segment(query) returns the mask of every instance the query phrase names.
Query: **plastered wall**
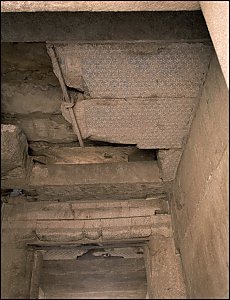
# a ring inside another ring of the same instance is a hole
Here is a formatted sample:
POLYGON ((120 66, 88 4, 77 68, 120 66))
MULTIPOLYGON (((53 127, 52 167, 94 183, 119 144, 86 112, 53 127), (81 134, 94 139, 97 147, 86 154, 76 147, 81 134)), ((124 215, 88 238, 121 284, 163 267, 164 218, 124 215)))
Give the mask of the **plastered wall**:
POLYGON ((213 55, 210 66, 197 111, 191 127, 190 136, 181 159, 173 189, 172 212, 176 243, 180 251, 186 282, 188 294, 190 298, 215 298, 226 298, 228 293, 228 215, 229 211, 228 202, 228 126, 228 90, 216 55, 213 55))

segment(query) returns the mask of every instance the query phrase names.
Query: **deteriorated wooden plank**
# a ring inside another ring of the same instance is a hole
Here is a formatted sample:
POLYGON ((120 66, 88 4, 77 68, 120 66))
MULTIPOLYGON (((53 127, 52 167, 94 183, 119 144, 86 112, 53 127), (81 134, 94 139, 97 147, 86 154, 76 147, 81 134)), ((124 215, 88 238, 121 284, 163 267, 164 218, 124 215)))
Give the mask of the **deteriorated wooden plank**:
POLYGON ((132 292, 142 292, 146 293, 146 278, 144 262, 143 258, 139 259, 107 258, 98 259, 94 257, 93 259, 60 261, 44 261, 41 280, 41 287, 51 295, 64 292, 69 293, 95 293, 104 291, 117 292, 127 291, 132 292))
MULTIPOLYGON (((94 273, 104 275, 104 269, 108 269, 111 274, 115 275, 118 271, 122 274, 125 274, 130 271, 141 270, 145 270, 144 259, 142 258, 122 258, 106 257, 108 258, 100 257, 98 258, 94 256, 89 256, 84 260, 84 255, 79 258, 81 259, 57 260, 47 260, 43 262, 42 273, 52 275, 64 275, 69 273, 69 275, 74 274, 74 276, 83 275, 85 276, 87 274, 89 275, 94 273), (112 264, 113 268, 110 269, 112 264)), ((42 277, 41 280, 46 281, 42 277)))
POLYGON ((131 291, 127 291, 127 289, 126 289, 122 291, 108 291, 98 292, 76 293, 68 292, 68 295, 66 295, 66 291, 62 292, 58 292, 58 295, 55 296, 55 290, 52 294, 52 290, 49 294, 49 292, 46 293, 47 299, 66 299, 67 296, 69 300, 70 299, 145 299, 146 292, 145 290, 141 291, 135 291, 137 290, 131 291))

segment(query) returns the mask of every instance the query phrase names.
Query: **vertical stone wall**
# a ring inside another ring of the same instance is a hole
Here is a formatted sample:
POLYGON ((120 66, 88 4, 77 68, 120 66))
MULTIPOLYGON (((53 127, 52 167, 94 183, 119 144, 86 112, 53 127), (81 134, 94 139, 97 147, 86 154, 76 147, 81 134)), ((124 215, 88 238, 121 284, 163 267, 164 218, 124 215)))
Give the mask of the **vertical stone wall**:
POLYGON ((228 213, 229 209, 228 202, 228 164, 229 160, 228 147, 228 113, 229 109, 228 100, 229 93, 219 64, 216 56, 213 56, 203 90, 198 108, 191 128, 190 135, 179 166, 173 189, 172 210, 172 214, 176 240, 176 245, 180 250, 186 281, 188 295, 192 298, 226 298, 228 293, 228 213))
POLYGON ((145 249, 145 258, 147 279, 148 289, 147 295, 147 299, 186 299, 186 289, 182 272, 180 255, 176 254, 173 237, 173 234, 167 236, 165 235, 152 236, 149 241, 147 246, 145 249))

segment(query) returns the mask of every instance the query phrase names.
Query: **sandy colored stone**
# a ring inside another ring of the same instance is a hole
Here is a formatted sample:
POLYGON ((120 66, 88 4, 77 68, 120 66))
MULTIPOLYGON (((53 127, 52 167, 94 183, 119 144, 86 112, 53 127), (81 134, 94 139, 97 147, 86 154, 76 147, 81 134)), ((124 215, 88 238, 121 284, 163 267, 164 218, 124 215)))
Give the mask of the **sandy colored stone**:
POLYGON ((208 29, 216 51, 226 83, 229 89, 229 1, 199 1, 205 19, 207 24, 208 29))
POLYGON ((19 114, 13 117, 12 115, 6 115, 2 118, 4 123, 10 123, 20 127, 23 131, 25 133, 26 137, 29 142, 33 142, 40 141, 52 143, 66 143, 73 142, 77 141, 77 135, 73 132, 72 125, 67 122, 62 115, 59 114, 55 115, 39 113, 30 113, 32 114, 21 115, 19 114))
POLYGON ((159 176, 159 171, 156 161, 151 162, 140 162, 97 164, 75 165, 61 164, 63 165, 44 165, 36 163, 28 176, 28 182, 24 181, 19 184, 10 178, 2 182, 2 189, 9 189, 16 188, 23 190, 24 194, 35 200, 54 201, 94 200, 92 199, 109 200, 134 199, 149 198, 166 194, 170 188, 169 184, 162 181, 159 176))
MULTIPOLYGON (((40 113, 60 113, 60 108, 62 101, 62 94, 59 86, 54 87, 50 86, 46 83, 41 83, 37 82, 35 83, 27 82, 29 83, 10 82, 4 83, 3 81, 1 90, 2 94, 2 114, 27 114, 39 112, 40 113)), ((27 76, 30 77, 30 75, 27 76)))
POLYGON ((43 166, 38 164, 33 168, 28 185, 24 187, 25 193, 41 200, 57 200, 61 201, 78 200, 109 199, 123 199, 143 198, 150 196, 158 195, 166 192, 168 188, 159 177, 159 171, 156 162, 129 162, 131 163, 101 164, 71 165, 51 165, 43 166))
POLYGON ((183 225, 179 226, 176 236, 180 240, 184 235, 188 226, 196 212, 198 204, 202 202, 205 192, 208 187, 208 182, 218 166, 220 162, 228 144, 228 135, 229 129, 228 118, 229 104, 228 100, 229 94, 217 57, 213 56, 210 68, 197 111, 193 122, 188 140, 184 150, 182 158, 178 170, 177 176, 174 187, 174 192, 176 212, 175 216, 183 225), (199 177, 197 174, 201 174, 199 177))
POLYGON ((11 176, 16 175, 14 176, 25 177, 26 173, 26 169, 29 161, 28 152, 28 146, 26 137, 20 128, 16 126, 12 125, 5 125, 1 124, 1 156, 2 160, 1 171, 1 176, 7 175, 7 173, 11 172, 11 176))
POLYGON ((82 90, 91 98, 108 98, 112 99, 123 98, 143 98, 147 97, 151 98, 197 97, 206 74, 212 50, 211 46, 203 43, 180 43, 138 42, 106 43, 80 44, 72 42, 67 44, 61 43, 54 43, 55 47, 60 63, 64 77, 67 86, 82 90))
POLYGON ((94 241, 96 242, 114 240, 129 240, 135 238, 144 238, 148 240, 152 233, 152 228, 160 232, 162 227, 164 228, 166 236, 168 236, 170 231, 170 226, 168 226, 168 216, 163 216, 160 218, 156 216, 150 217, 114 218, 91 220, 79 220, 45 221, 37 221, 36 230, 36 235, 39 237, 40 241, 61 242, 82 241, 90 243, 94 241))
MULTIPOLYGON (((81 132, 84 139, 119 143, 136 145, 141 149, 172 148, 181 148, 188 133, 198 100, 194 98, 151 98, 149 99, 95 99, 85 100, 77 103, 74 108, 81 132), (144 124, 141 127, 137 124, 144 124)), ((29 142, 42 141, 53 143, 62 143, 77 142, 77 137, 73 131, 72 126, 62 115, 56 115, 37 113, 22 115, 18 114, 13 117, 12 115, 3 115, 2 119, 4 123, 10 123, 20 127, 24 132, 29 142)))
POLYGON ((168 150, 159 150, 158 155, 158 161, 159 167, 161 171, 161 175, 163 180, 170 181, 175 179, 177 170, 181 157, 183 151, 181 150, 183 149, 170 149, 168 150))
POLYGON ((53 11, 144 11, 173 10, 171 11, 180 10, 196 10, 200 9, 199 1, 118 1, 78 1, 49 1, 48 3, 44 3, 44 1, 2 1, 1 6, 2 12, 20 12, 53 11))
POLYGON ((193 98, 151 98, 149 99, 93 99, 77 102, 74 108, 75 113, 81 132, 83 138, 88 138, 92 140, 98 140, 116 143, 131 144, 137 145, 139 149, 150 149, 182 147, 184 140, 187 136, 197 103, 197 99, 193 98))
POLYGON ((228 265, 229 261, 228 248, 229 235, 228 230, 229 206, 228 202, 229 194, 228 180, 229 150, 228 144, 229 134, 228 112, 229 110, 229 92, 226 83, 216 56, 213 56, 210 67, 197 110, 191 129, 189 138, 182 157, 173 189, 172 210, 172 218, 174 222, 175 238, 177 247, 180 251, 184 270, 188 295, 191 298, 226 298, 227 292, 229 288, 228 279, 228 265))
POLYGON ((149 249, 149 254, 147 264, 149 264, 149 281, 151 281, 151 285, 152 289, 151 293, 154 299, 186 299, 186 290, 183 278, 180 260, 180 256, 176 255, 173 240, 173 238, 157 237, 152 236, 148 245, 149 249))

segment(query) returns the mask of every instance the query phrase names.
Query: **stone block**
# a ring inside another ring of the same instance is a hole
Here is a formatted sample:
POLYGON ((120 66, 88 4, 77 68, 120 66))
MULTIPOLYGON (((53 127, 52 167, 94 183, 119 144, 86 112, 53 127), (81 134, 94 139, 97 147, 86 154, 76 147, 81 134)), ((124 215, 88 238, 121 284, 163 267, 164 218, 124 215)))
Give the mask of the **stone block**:
MULTIPOLYGON (((66 11, 52 13, 44 12, 39 12, 33 13, 29 12, 13 13, 2 13, 2 42, 33 42, 56 41, 77 41, 81 42, 112 41, 147 41, 151 40, 160 41, 164 40, 173 41, 184 41, 205 40, 210 39, 206 25, 201 11, 165 12, 154 11, 145 12, 141 11, 137 12, 137 6, 143 2, 135 2, 135 6, 130 2, 134 12, 123 12, 117 13, 105 11, 98 12, 77 12, 75 11, 71 13, 66 11)), ((161 1, 166 3, 165 7, 169 8, 169 3, 175 3, 175 1, 161 1)), ((85 2, 71 2, 78 5, 85 2)), ((178 1, 181 3, 191 3, 188 1, 178 1)), ((115 2, 116 9, 120 2, 115 2)), ((152 2, 154 6, 158 1, 152 2)), ((120 4, 124 7, 124 1, 120 4)), ((70 7, 73 9, 73 3, 70 7)))
POLYGON ((158 162, 161 175, 161 178, 165 181, 170 181, 175 179, 177 170, 181 157, 182 153, 182 149, 169 149, 167 150, 159 150, 158 155, 158 162))
POLYGON ((150 291, 153 295, 155 299, 186 299, 186 291, 182 273, 181 265, 180 260, 180 256, 176 255, 174 245, 173 238, 157 237, 152 236, 148 245, 149 249, 149 255, 147 263, 150 267, 146 268, 150 270, 148 275, 151 282, 152 291, 150 291))
POLYGON ((73 43, 55 43, 55 47, 60 63, 64 77, 67 86, 81 90, 91 98, 123 98, 144 97, 148 98, 153 97, 161 98, 172 97, 198 97, 203 82, 207 71, 212 51, 210 45, 202 43, 167 43, 145 42, 134 43, 128 42, 116 43, 94 43, 80 44, 72 42, 73 43))
MULTIPOLYGON (((60 113, 60 109, 62 101, 62 94, 61 90, 59 86, 52 86, 52 82, 41 82, 41 80, 36 80, 38 81, 32 83, 30 82, 25 83, 24 81, 14 83, 16 80, 9 82, 4 82, 4 77, 1 90, 2 96, 2 114, 19 114, 42 113, 48 113, 53 114, 60 113)), ((27 77, 31 80, 31 76, 28 71, 27 77)), ((25 72, 22 74, 25 76, 25 72)))
POLYGON ((76 141, 78 136, 73 132, 72 125, 65 120, 62 115, 42 114, 32 113, 24 115, 19 114, 14 116, 10 115, 3 115, 2 119, 4 123, 10 123, 20 127, 26 135, 28 141, 31 142, 42 141, 52 143, 63 143, 63 142, 67 143, 76 141))
POLYGON ((106 200, 111 199, 115 200, 126 199, 130 199, 145 198, 149 195, 158 195, 164 193, 167 189, 162 181, 159 177, 159 170, 156 162, 125 162, 113 164, 115 163, 101 164, 71 165, 48 165, 44 166, 37 164, 33 167, 28 184, 24 189, 27 194, 35 192, 35 197, 41 200, 57 200, 61 201, 78 200, 90 200, 97 199, 106 200))
POLYGON ((1 171, 1 176, 22 177, 26 177, 26 171, 29 161, 28 150, 28 146, 26 137, 20 128, 16 126, 12 125, 1 125, 1 156, 2 160, 1 171))
POLYGON ((55 48, 61 63, 61 66, 67 86, 82 90, 92 98, 109 98, 158 97, 162 98, 167 97, 198 97, 201 86, 205 78, 212 51, 211 46, 200 43, 164 43, 160 44, 155 42, 125 43, 106 43, 82 44, 72 43, 66 44, 56 43, 55 48))
MULTIPOLYGON (((88 138, 92 140, 96 140, 116 143, 131 144, 135 144, 139 149, 181 148, 185 139, 188 134, 198 100, 194 98, 158 98, 138 99, 93 99, 80 101, 75 105, 74 110, 81 132, 83 138, 88 138)), ((64 116, 69 120, 66 113, 64 116)))

